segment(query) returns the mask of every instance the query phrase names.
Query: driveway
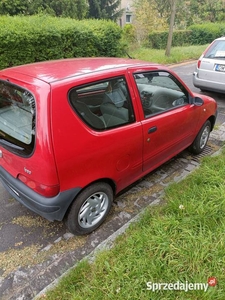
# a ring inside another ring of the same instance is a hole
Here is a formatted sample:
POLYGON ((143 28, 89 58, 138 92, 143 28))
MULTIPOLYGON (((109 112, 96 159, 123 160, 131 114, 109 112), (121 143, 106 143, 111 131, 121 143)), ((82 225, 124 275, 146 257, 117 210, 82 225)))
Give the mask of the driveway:
MULTIPOLYGON (((221 132, 215 132, 210 139, 209 144, 203 154, 196 156, 191 156, 186 150, 129 188, 117 198, 112 210, 106 222, 97 230, 88 236, 80 237, 76 237, 69 233, 64 225, 60 222, 49 222, 31 212, 17 202, 0 186, 1 207, 0 214, 1 225, 0 230, 0 299, 17 299, 30 300, 43 289, 67 270, 82 259, 94 251, 102 243, 118 234, 118 231, 123 231, 132 219, 140 213, 146 206, 151 205, 159 204, 161 201, 160 197, 165 187, 172 181, 177 181, 182 179, 194 169, 199 163, 200 158, 205 155, 209 155, 218 150, 222 144, 220 140, 221 132)), ((192 86, 192 75, 194 68, 194 62, 177 66, 171 66, 192 89, 200 92, 192 86)), ((219 107, 218 125, 222 124, 225 120, 225 95, 214 94, 210 94, 217 100, 219 107)))

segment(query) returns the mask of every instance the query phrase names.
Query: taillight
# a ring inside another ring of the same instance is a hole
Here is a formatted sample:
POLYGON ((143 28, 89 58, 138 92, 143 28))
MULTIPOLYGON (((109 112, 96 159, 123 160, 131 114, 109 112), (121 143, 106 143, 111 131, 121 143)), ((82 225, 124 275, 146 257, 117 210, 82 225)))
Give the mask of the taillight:
POLYGON ((39 183, 21 174, 19 174, 17 178, 30 188, 36 192, 46 197, 51 197, 56 196, 59 192, 59 185, 54 185, 50 186, 39 183))
POLYGON ((197 68, 199 69, 201 64, 201 60, 199 59, 197 63, 197 68))

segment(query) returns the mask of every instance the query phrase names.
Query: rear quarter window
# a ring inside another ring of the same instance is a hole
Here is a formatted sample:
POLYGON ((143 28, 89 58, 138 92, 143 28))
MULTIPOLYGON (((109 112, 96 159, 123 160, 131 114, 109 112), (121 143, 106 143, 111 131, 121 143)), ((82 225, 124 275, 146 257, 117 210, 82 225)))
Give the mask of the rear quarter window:
POLYGON ((71 104, 73 108, 81 119, 90 127, 96 130, 104 130, 122 126, 134 122, 135 118, 134 117, 133 109, 130 97, 125 79, 122 77, 118 77, 109 79, 103 82, 95 82, 90 85, 74 88, 69 92, 69 99, 71 104))

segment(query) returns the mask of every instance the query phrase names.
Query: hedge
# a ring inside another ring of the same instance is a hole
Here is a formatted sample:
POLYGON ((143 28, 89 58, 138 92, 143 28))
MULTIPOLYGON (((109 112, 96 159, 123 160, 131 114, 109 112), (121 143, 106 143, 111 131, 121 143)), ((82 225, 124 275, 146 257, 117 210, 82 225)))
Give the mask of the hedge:
POLYGON ((66 18, 58 18, 47 16, 23 16, 17 17, 1 16, 0 19, 0 69, 8 67, 32 62, 55 59, 77 57, 110 56, 121 56, 124 50, 121 41, 122 30, 116 23, 104 20, 84 20, 80 21, 66 18))
MULTIPOLYGON (((153 32, 149 34, 149 47, 151 48, 158 49, 162 49, 166 48, 168 36, 168 31, 164 31, 160 32, 153 32)), ((182 30, 178 31, 174 31, 173 34, 173 38, 172 45, 175 46, 182 46, 189 45, 190 37, 190 36, 192 32, 189 30, 182 30)))
MULTIPOLYGON (((204 45, 210 43, 215 39, 224 35, 225 35, 225 23, 206 23, 204 24, 199 24, 190 26, 187 30, 174 31, 173 34, 172 46, 197 45, 204 45)), ((167 44, 168 31, 164 31, 162 32, 153 32, 149 34, 148 45, 150 48, 161 49, 165 49, 167 44)))
POLYGON ((215 39, 217 38, 225 35, 225 23, 204 23, 206 24, 197 25, 193 25, 189 27, 192 32, 191 39, 190 43, 195 44, 203 45, 209 43, 210 43, 215 39))

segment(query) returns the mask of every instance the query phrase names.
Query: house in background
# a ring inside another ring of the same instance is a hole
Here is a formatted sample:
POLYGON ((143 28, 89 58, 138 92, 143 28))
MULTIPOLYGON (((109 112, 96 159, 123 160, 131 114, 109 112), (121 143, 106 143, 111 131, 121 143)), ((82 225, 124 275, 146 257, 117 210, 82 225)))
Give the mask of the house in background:
POLYGON ((127 24, 131 24, 133 20, 134 14, 134 7, 132 7, 133 3, 136 0, 121 0, 121 4, 120 9, 124 9, 124 12, 122 16, 119 20, 119 24, 122 28, 123 27, 127 24))

